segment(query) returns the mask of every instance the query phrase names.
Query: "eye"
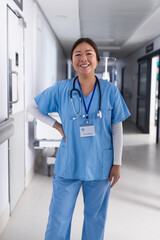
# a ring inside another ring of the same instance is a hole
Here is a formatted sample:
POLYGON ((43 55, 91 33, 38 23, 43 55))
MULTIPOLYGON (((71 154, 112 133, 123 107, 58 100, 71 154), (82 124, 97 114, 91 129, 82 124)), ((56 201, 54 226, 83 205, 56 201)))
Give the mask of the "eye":
POLYGON ((78 56, 82 56, 79 54, 75 54, 75 56, 80 57, 78 56))
POLYGON ((93 54, 89 52, 85 55, 91 55, 93 54))

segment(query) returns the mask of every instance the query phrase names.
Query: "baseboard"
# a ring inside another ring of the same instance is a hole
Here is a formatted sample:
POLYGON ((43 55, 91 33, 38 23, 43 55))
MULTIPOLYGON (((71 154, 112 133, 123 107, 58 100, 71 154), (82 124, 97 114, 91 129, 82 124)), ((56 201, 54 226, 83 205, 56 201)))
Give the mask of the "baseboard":
POLYGON ((34 166, 33 166, 28 173, 26 177, 25 185, 26 189, 29 185, 35 173, 34 168, 34 166))
POLYGON ((1 236, 2 232, 4 229, 9 219, 9 213, 10 211, 9 204, 8 202, 7 206, 3 212, 0 216, 0 234, 1 236))

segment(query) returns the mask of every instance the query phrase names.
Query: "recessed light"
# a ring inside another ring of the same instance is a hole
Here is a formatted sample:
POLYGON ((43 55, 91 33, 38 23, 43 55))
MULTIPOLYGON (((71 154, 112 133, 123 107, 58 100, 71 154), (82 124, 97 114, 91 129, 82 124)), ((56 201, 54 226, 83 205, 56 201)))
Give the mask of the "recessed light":
POLYGON ((54 16, 57 18, 67 18, 67 16, 65 15, 59 15, 61 14, 54 16))
POLYGON ((119 46, 98 46, 98 49, 101 50, 119 50, 122 48, 119 46))
POLYGON ((95 41, 100 42, 114 42, 116 40, 113 38, 96 38, 95 41))

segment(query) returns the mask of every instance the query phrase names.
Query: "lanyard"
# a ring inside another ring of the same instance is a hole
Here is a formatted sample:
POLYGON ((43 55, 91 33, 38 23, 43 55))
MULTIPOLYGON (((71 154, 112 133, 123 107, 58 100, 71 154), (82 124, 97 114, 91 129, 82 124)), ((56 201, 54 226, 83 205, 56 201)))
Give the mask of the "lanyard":
POLYGON ((89 103, 88 108, 86 106, 83 94, 79 80, 78 78, 78 83, 81 91, 82 99, 84 106, 86 114, 86 123, 88 123, 88 114, 91 104, 95 91, 96 86, 98 79, 96 78, 94 89, 92 93, 92 95, 89 103))

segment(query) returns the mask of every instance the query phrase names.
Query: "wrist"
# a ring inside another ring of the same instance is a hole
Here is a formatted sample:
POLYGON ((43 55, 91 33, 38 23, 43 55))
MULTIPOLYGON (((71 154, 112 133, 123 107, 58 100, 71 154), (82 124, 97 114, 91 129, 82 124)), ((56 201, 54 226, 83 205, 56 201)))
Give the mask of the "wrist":
POLYGON ((58 130, 60 126, 60 123, 56 121, 53 125, 53 129, 54 128, 58 130))
POLYGON ((121 166, 122 165, 113 164, 113 167, 120 168, 121 166))

